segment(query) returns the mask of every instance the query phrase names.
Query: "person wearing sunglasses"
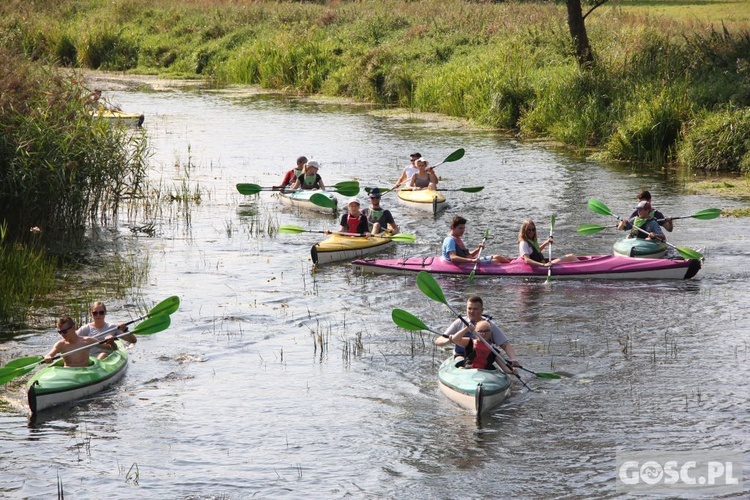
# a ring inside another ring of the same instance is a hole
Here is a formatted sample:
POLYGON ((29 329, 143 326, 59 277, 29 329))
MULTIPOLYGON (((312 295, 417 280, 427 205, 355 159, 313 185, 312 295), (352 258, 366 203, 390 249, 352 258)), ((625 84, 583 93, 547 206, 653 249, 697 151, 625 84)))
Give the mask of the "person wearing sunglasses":
POLYGON ((569 262, 578 260, 574 254, 568 254, 550 261, 544 257, 543 251, 547 246, 552 244, 553 240, 552 236, 546 239, 543 243, 539 244, 537 238, 537 233, 535 223, 530 219, 526 219, 523 223, 519 231, 518 237, 519 245, 519 259, 528 265, 534 267, 548 267, 561 262, 569 262))
MULTIPOLYGON (((513 346, 506 335, 497 324, 493 322, 491 316, 484 314, 482 297, 472 296, 467 300, 465 320, 469 323, 468 327, 461 319, 457 319, 444 331, 442 338, 448 338, 454 345, 454 358, 457 366, 465 366, 468 360, 473 361, 471 353, 473 345, 472 338, 476 331, 489 329, 489 338, 485 338, 489 343, 499 346, 498 352, 504 351, 513 368, 506 366, 503 370, 509 369, 511 373, 517 374, 515 367, 520 365, 513 346)), ((481 359, 475 362, 475 368, 492 364, 492 360, 481 359)), ((505 363, 501 360, 497 360, 499 366, 503 367, 505 363)), ((483 348, 487 346, 477 338, 476 341, 482 344, 483 348)), ((439 346, 439 337, 435 343, 439 346)), ((486 351, 492 352, 487 348, 486 351)))
MULTIPOLYGON (((105 318, 107 311, 105 304, 101 301, 97 301, 92 304, 90 311, 93 321, 79 328, 76 333, 80 336, 97 338, 101 340, 105 334, 119 335, 128 331, 127 325, 124 322, 117 325, 106 322, 105 318)), ((113 342, 112 342, 92 348, 91 354, 98 356, 101 360, 108 355, 110 351, 116 348, 113 342)), ((125 335, 121 335, 119 338, 130 343, 137 343, 137 338, 135 334, 130 333, 125 335)))
MULTIPOLYGON (((64 366, 69 367, 86 367, 89 363, 90 349, 80 349, 83 347, 96 345, 100 339, 79 336, 76 330, 76 322, 69 316, 63 316, 57 320, 56 324, 58 331, 62 338, 56 342, 51 350, 44 358, 44 363, 50 363, 56 355, 60 355, 73 351, 70 355, 63 356, 64 366)), ((111 340, 111 336, 106 339, 111 340)))

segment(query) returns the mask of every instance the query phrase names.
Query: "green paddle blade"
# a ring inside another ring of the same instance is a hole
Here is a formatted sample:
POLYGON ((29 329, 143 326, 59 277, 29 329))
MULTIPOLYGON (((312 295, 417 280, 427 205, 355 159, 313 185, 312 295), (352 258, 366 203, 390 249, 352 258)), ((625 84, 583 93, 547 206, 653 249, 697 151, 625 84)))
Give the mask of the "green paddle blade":
POLYGON ((717 218, 721 216, 722 210, 714 208, 705 209, 697 212, 689 217, 694 218, 702 220, 709 220, 717 218))
POLYGON ((130 333, 138 335, 150 335, 167 329, 171 323, 171 319, 169 315, 164 314, 149 318, 136 326, 130 333))
POLYGON ((675 247, 671 245, 677 252, 679 252, 682 257, 689 260, 690 259, 699 260, 703 258, 703 255, 699 252, 689 248, 681 247, 675 247))
POLYGON ((556 215, 554 214, 551 215, 550 228, 550 234, 552 234, 553 233, 556 220, 556 215))
POLYGON ((258 193, 263 190, 262 186, 256 184, 240 183, 236 184, 236 188, 239 193, 245 195, 253 195, 258 193))
POLYGON ((607 229, 607 227, 599 225, 591 224, 584 224, 577 227, 577 233, 584 235, 589 235, 597 233, 607 229))
POLYGON ((442 290, 431 274, 425 271, 420 271, 417 276, 417 284, 419 289, 429 298, 442 303, 448 305, 442 290))
POLYGON ((539 378, 554 379, 560 379, 563 378, 559 375, 555 373, 543 372, 533 372, 535 376, 539 378))
POLYGON ((310 198, 310 202, 318 206, 325 208, 335 208, 336 202, 332 199, 325 195, 321 193, 314 193, 310 198))
POLYGON ((392 319, 394 323, 405 330, 416 331, 429 330, 429 328, 418 318, 405 310, 399 309, 392 309, 392 319))
POLYGON ((452 162, 456 161, 464 157, 465 152, 464 148, 459 148, 443 160, 443 163, 452 162))
POLYGON ((460 191, 470 193, 476 193, 482 191, 484 188, 484 186, 478 186, 474 187, 471 187, 457 188, 456 191, 460 191))
POLYGON ((386 236, 388 237, 394 241, 397 242, 412 243, 416 241, 416 236, 412 234, 399 233, 394 235, 386 236))
POLYGON ((338 187, 334 188, 334 191, 338 192, 338 193, 348 197, 351 196, 356 196, 359 192, 359 187, 358 185, 356 186, 350 186, 338 187))
POLYGON ((588 207, 591 211, 600 215, 615 216, 606 205, 602 202, 593 198, 588 201, 588 207))
POLYGON ((44 358, 41 356, 33 356, 16 359, 10 362, 0 369, 0 386, 16 378, 23 376, 33 370, 44 358))
POLYGON ((177 296, 172 296, 160 302, 149 311, 148 315, 153 316, 165 314, 168 315, 172 314, 178 310, 180 303, 180 298, 177 296))
POLYGON ((342 181, 338 183, 337 183, 332 186, 330 186, 334 189, 340 189, 355 188, 359 189, 359 182, 357 181, 342 181))
POLYGON ((294 225, 283 225, 278 228, 278 232, 280 233, 287 234, 299 234, 306 231, 305 230, 305 229, 300 226, 294 225))

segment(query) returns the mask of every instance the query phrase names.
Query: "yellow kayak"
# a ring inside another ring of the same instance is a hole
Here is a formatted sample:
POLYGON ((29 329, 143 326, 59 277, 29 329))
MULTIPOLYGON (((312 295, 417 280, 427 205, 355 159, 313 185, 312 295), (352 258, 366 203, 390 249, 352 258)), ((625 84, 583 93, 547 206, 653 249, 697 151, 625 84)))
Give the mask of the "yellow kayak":
POLYGON ((403 189, 398 191, 398 197, 400 202, 405 205, 436 214, 446 206, 446 199, 440 192, 432 190, 409 190, 403 189))
POLYGON ((143 123, 145 119, 144 114, 129 113, 119 110, 114 110, 101 108, 91 113, 95 116, 95 117, 108 120, 113 123, 120 124, 130 127, 140 127, 143 123))
POLYGON ((384 249, 393 244, 393 240, 388 237, 384 237, 372 236, 368 237, 360 236, 346 236, 338 234, 333 234, 329 237, 311 248, 311 255, 312 259, 315 264, 322 264, 340 261, 350 261, 376 252, 384 249))

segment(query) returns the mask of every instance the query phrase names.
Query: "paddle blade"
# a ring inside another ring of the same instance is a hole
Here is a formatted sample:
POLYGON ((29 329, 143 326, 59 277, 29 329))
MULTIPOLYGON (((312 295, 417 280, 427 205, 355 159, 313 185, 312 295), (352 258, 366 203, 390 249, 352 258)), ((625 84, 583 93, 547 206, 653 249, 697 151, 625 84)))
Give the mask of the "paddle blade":
POLYGON ((606 205, 602 202, 593 198, 588 201, 588 207, 591 211, 600 215, 615 216, 606 205))
POLYGON ((240 194, 247 195, 251 195, 258 194, 263 189, 262 186, 255 184, 240 183, 236 185, 237 190, 240 194))
POLYGON ((692 259, 699 260, 703 259, 703 255, 699 252, 689 248, 682 247, 678 248, 679 247, 674 247, 676 251, 678 251, 682 257, 688 260, 692 259))
POLYGON ((554 214, 551 215, 550 228, 550 234, 552 234, 553 233, 556 220, 556 215, 554 214))
POLYGON ((452 162, 456 161, 464 157, 465 152, 464 148, 459 148, 443 160, 443 163, 452 162))
POLYGON ((393 241, 397 242, 412 243, 416 241, 416 236, 412 234, 399 233, 394 235, 389 236, 393 241))
POLYGON ((559 375, 555 373, 543 372, 533 372, 538 378, 553 379, 560 379, 563 378, 559 375))
POLYGON ((399 309, 392 309, 392 319, 394 323, 405 330, 414 331, 429 330, 429 328, 418 318, 405 310, 399 309))
POLYGON ((171 319, 169 315, 159 315, 148 319, 136 326, 130 333, 138 335, 150 335, 167 329, 171 323, 171 319))
POLYGON ((172 296, 166 299, 165 299, 148 311, 148 316, 154 316, 164 314, 168 315, 172 314, 178 310, 180 303, 180 298, 177 296, 172 296))
POLYGON ((36 367, 44 358, 41 356, 34 356, 30 357, 26 357, 17 359, 10 362, 0 369, 0 386, 12 380, 28 373, 36 367))
POLYGON ((595 234, 604 230, 608 228, 605 226, 590 224, 582 224, 577 229, 578 234, 587 235, 595 234))
POLYGON ((334 200, 327 196, 321 193, 314 193, 310 198, 310 202, 318 206, 325 208, 335 208, 336 204, 335 200, 334 200))
POLYGON ((484 188, 484 186, 478 186, 474 187, 469 187, 459 188, 456 190, 469 193, 476 193, 482 191, 484 188))
POLYGON ((442 290, 431 274, 425 271, 420 271, 417 276, 417 284, 419 289, 429 298, 442 303, 448 305, 442 290))
POLYGON ((712 208, 706 209, 697 212, 689 217, 704 220, 709 220, 717 218, 721 216, 721 210, 716 208, 712 208))
POLYGON ((356 186, 350 186, 340 187, 334 188, 334 191, 338 192, 338 193, 348 197, 352 196, 356 196, 359 192, 359 187, 358 185, 356 186))
POLYGON ((333 189, 340 189, 355 188, 359 189, 359 182, 357 181, 342 181, 332 186, 333 189))
POLYGON ((280 233, 287 234, 298 234, 306 231, 305 230, 305 229, 299 226, 295 225, 281 225, 278 229, 279 234, 280 233))

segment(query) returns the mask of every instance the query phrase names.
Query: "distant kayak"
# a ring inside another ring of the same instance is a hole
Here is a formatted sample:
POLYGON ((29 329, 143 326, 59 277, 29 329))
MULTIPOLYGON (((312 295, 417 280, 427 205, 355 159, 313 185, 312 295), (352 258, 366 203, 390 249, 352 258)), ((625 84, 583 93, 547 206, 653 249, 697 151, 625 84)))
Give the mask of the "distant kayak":
POLYGON ((283 204, 289 206, 329 214, 335 214, 337 211, 337 198, 330 192, 319 190, 304 190, 300 189, 295 191, 279 192, 280 199, 283 204), (328 198, 333 202, 333 207, 322 207, 309 200, 314 194, 319 194, 328 198))
POLYGON ((398 197, 401 204, 436 214, 445 208, 446 204, 446 200, 444 195, 437 191, 431 190, 412 190, 402 189, 397 192, 398 197))
MULTIPOLYGON (((631 258, 617 255, 591 255, 579 257, 577 261, 556 264, 551 269, 551 279, 687 279, 694 277, 702 267, 700 260, 631 258)), ((435 274, 456 275, 469 275, 474 268, 474 263, 464 263, 458 264, 445 260, 440 256, 396 259, 357 260, 351 263, 366 273, 387 274, 410 274, 424 271, 435 274)), ((496 277, 500 276, 547 279, 548 271, 547 267, 533 267, 517 259, 507 264, 488 263, 478 265, 474 277, 491 276, 496 277)))
POLYGON ((667 244, 659 240, 649 240, 641 238, 625 238, 615 242, 613 249, 615 254, 630 257, 655 258, 662 258, 667 250, 667 244))
POLYGON ((350 261, 380 251, 393 245, 393 241, 391 238, 370 236, 371 237, 355 236, 345 236, 333 233, 330 237, 315 245, 311 249, 311 255, 312 259, 315 264, 322 264, 340 261, 350 261))
POLYGON ((95 117, 105 119, 113 123, 114 123, 130 127, 141 127, 144 122, 145 118, 144 114, 139 114, 129 113, 119 110, 105 109, 101 108, 91 113, 95 117))

